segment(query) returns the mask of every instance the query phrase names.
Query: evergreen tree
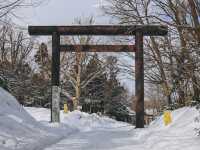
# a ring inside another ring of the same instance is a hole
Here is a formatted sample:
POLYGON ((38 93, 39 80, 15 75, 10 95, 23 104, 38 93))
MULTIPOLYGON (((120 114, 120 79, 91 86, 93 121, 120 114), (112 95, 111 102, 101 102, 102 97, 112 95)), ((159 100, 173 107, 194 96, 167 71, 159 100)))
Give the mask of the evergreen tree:
MULTIPOLYGON (((93 100, 103 101, 105 98, 105 93, 104 95, 105 89, 106 80, 106 75, 104 71, 102 71, 102 73, 94 78, 93 79, 85 88, 81 96, 85 98, 87 98, 93 100)), ((101 64, 98 59, 98 55, 96 54, 94 54, 92 58, 90 60, 87 66, 83 77, 86 77, 91 74, 103 69, 101 64)))
POLYGON ((38 65, 39 69, 39 73, 35 74, 34 75, 32 78, 32 87, 33 91, 31 94, 33 98, 34 104, 32 105, 37 106, 48 107, 50 106, 51 94, 51 60, 49 54, 48 56, 48 51, 47 46, 45 43, 41 43, 41 44, 39 47, 39 48, 34 57, 35 59, 35 61, 38 65))
POLYGON ((123 120, 124 116, 129 114, 128 113, 128 112, 125 102, 127 98, 127 93, 126 89, 122 86, 117 77, 120 72, 118 71, 120 71, 117 64, 117 58, 113 56, 109 56, 107 59, 108 66, 107 70, 108 78, 106 84, 105 92, 106 96, 106 103, 105 101, 106 107, 106 113, 111 116, 113 116, 118 120, 123 120))

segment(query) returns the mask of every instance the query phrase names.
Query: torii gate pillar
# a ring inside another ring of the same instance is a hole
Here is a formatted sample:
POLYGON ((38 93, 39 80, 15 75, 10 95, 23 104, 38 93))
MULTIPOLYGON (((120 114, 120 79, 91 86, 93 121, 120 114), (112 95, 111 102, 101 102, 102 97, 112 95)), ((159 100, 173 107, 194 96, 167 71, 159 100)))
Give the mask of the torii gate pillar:
POLYGON ((52 37, 52 70, 52 79, 51 77, 52 83, 52 87, 51 110, 51 122, 60 122, 60 91, 61 93, 60 84, 60 79, 59 81, 60 73, 60 37, 59 33, 55 32, 53 32, 52 37))
POLYGON ((144 66, 143 49, 143 34, 140 30, 136 32, 135 37, 135 44, 136 48, 135 57, 135 92, 136 108, 136 128, 144 128, 144 66))

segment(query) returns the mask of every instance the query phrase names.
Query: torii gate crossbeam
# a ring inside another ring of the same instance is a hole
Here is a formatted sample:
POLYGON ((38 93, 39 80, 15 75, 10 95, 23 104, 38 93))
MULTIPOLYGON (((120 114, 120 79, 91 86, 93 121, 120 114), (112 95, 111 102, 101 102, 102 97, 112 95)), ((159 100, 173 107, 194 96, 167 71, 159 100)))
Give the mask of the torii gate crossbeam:
POLYGON ((60 51, 73 51, 94 52, 135 52, 135 77, 136 81, 135 85, 136 103, 136 128, 144 128, 144 70, 143 47, 143 36, 163 36, 167 35, 168 30, 166 26, 158 25, 94 25, 84 26, 29 26, 28 29, 30 35, 41 35, 52 36, 52 96, 51 119, 52 122, 60 122, 60 110, 59 106, 60 102, 59 74, 60 70, 60 51), (66 45, 60 45, 60 35, 93 35, 97 36, 101 35, 112 36, 110 35, 119 36, 135 36, 135 45, 66 45))

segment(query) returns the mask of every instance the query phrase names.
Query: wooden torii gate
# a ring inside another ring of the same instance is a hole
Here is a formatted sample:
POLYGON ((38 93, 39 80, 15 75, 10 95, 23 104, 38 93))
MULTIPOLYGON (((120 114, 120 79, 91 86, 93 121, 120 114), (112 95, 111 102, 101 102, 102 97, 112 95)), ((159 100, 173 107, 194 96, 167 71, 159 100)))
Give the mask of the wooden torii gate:
POLYGON ((88 26, 29 26, 28 29, 30 35, 37 35, 52 36, 52 90, 51 113, 51 122, 60 122, 60 107, 59 109, 60 101, 60 85, 59 81, 60 63, 60 52, 65 51, 71 51, 69 52, 80 50, 84 52, 135 52, 135 77, 136 81, 135 85, 136 103, 136 128, 144 128, 144 70, 143 47, 143 36, 163 36, 167 35, 168 30, 166 26, 158 25, 90 25, 88 26), (111 36, 135 36, 135 45, 60 45, 60 35, 93 35, 97 36, 102 35, 111 36))

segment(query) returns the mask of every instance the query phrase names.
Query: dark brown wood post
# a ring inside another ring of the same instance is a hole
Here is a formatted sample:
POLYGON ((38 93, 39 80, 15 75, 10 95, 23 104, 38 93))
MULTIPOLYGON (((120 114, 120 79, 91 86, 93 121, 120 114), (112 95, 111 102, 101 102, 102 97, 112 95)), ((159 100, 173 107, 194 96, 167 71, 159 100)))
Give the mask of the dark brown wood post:
POLYGON ((136 103, 136 128, 144 128, 144 70, 143 49, 143 34, 141 30, 137 30, 139 31, 136 31, 135 38, 136 53, 135 54, 135 75, 136 81, 135 85, 136 103))
POLYGON ((52 92, 51 109, 51 122, 60 122, 60 83, 59 79, 60 75, 60 36, 57 32, 53 32, 52 37, 52 92))

